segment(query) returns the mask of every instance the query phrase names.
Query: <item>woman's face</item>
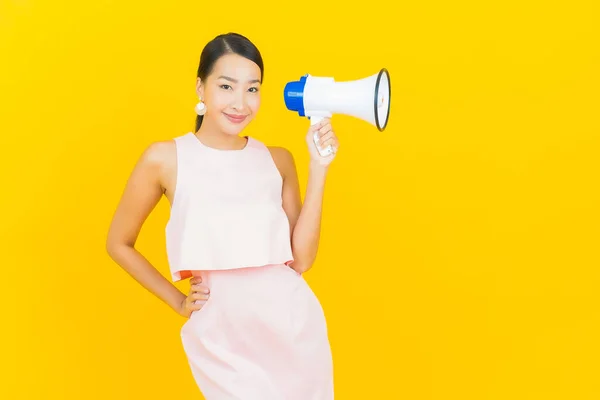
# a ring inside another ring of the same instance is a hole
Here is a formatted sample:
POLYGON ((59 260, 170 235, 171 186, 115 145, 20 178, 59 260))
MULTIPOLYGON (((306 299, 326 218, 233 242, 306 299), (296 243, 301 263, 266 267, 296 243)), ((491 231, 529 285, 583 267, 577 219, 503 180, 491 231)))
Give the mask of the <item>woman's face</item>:
POLYGON ((204 101, 206 109, 203 122, 227 134, 237 135, 247 126, 257 113, 260 105, 260 98, 261 72, 259 66, 248 59, 236 54, 228 54, 223 56, 216 62, 212 71, 205 82, 197 81, 197 94, 204 101))

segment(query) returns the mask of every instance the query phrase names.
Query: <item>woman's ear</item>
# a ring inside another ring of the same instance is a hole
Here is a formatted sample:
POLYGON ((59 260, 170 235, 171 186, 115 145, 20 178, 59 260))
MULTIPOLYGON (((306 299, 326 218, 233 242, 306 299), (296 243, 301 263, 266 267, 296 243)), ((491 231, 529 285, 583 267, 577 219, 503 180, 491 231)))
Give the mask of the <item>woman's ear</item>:
POLYGON ((204 97, 204 87, 203 83, 200 78, 197 78, 196 87, 196 92, 198 97, 203 99, 204 97))

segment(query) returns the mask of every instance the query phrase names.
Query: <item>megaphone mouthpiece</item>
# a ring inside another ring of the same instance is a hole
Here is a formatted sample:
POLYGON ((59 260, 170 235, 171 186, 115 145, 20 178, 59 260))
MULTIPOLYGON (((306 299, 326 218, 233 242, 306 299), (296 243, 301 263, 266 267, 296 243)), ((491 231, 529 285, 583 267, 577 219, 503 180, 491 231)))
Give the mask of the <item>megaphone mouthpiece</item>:
POLYGON ((285 104, 288 109, 292 111, 298 112, 300 116, 305 116, 304 111, 303 99, 304 93, 304 89, 308 75, 304 75, 297 81, 293 81, 289 82, 285 85, 284 92, 284 98, 285 104))

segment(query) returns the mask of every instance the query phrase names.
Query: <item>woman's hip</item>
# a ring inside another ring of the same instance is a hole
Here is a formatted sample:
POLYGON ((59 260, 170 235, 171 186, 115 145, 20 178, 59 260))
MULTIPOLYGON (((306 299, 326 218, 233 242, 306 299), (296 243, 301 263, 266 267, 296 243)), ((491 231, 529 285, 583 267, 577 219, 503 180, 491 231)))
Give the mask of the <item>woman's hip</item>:
POLYGON ((261 329, 272 333, 289 335, 301 329, 307 324, 311 325, 324 323, 324 316, 320 303, 302 276, 288 266, 282 264, 265 266, 213 271, 200 271, 203 283, 210 288, 210 296, 201 309, 194 312, 182 329, 192 328, 196 335, 213 332, 222 334, 231 329, 257 332, 261 329))

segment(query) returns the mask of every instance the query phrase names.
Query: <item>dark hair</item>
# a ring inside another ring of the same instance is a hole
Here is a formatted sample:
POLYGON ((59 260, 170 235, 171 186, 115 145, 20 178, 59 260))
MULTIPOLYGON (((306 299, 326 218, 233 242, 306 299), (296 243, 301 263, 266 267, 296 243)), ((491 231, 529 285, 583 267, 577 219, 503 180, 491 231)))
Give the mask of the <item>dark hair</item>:
MULTIPOLYGON (((252 61, 258 65, 261 71, 261 80, 263 79, 264 69, 262 57, 257 47, 247 38, 240 34, 231 32, 219 35, 207 43, 202 52, 196 76, 204 82, 206 78, 211 72, 217 60, 221 57, 227 54, 236 54, 246 58, 252 61)), ((196 122, 196 132, 202 124, 203 116, 197 115, 196 122)))

